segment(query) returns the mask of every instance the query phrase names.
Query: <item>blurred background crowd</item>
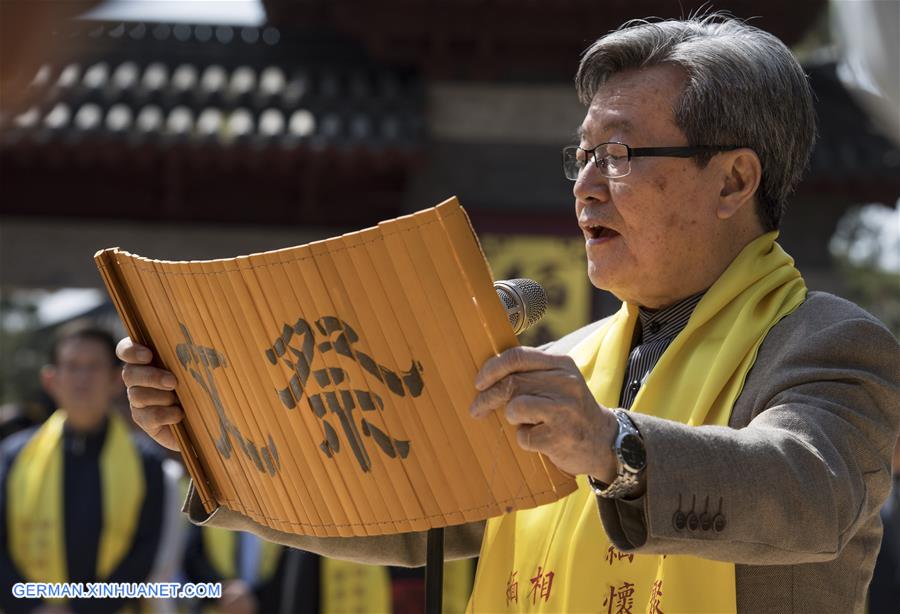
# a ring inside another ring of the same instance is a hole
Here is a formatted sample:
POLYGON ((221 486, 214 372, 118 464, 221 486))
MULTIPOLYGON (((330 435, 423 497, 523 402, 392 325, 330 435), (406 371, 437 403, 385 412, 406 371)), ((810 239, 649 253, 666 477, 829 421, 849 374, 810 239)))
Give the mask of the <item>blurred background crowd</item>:
MULTIPOLYGON (((61 566, 66 578, 114 578, 226 582, 226 595, 218 602, 140 604, 142 609, 181 610, 218 607, 222 611, 420 611, 423 601, 421 571, 357 567, 263 544, 255 538, 186 526, 178 510, 185 480, 176 458, 118 427, 133 428, 109 339, 125 335, 92 260, 93 252, 113 245, 150 258, 177 260, 219 258, 296 245, 361 228, 458 196, 472 219, 496 278, 531 277, 546 287, 550 304, 547 315, 522 342, 546 342, 614 310, 616 299, 591 287, 584 271, 584 243, 573 217, 571 186, 560 170, 560 148, 573 142, 583 114, 571 83, 579 55, 593 39, 635 17, 677 17, 702 8, 727 10, 784 39, 808 72, 816 98, 820 136, 805 179, 792 200, 779 238, 814 290, 830 291, 859 303, 900 335, 900 5, 896 0, 722 0, 711 5, 696 0, 626 0, 541 2, 537 0, 1 0, 0 19, 0 435, 3 439, 0 548, 0 608, 99 611, 96 604, 28 604, 10 599, 8 583, 37 565, 61 566), (63 406, 93 417, 59 432, 67 470, 82 463, 84 481, 65 488, 98 490, 91 507, 64 507, 65 517, 43 521, 82 527, 81 543, 93 553, 87 562, 41 561, 27 555, 29 539, 56 539, 36 520, 20 530, 11 519, 29 515, 12 495, 29 484, 21 454, 36 454, 27 434, 63 406), (103 488, 129 474, 107 470, 105 451, 113 439, 129 452, 141 489, 118 552, 99 521, 81 524, 103 507, 103 488)), ((900 603, 900 530, 889 519, 873 592, 873 603, 900 603)), ((445 607, 462 610, 474 568, 469 562, 445 573, 445 607)), ((900 508, 897 487, 884 517, 900 508)))

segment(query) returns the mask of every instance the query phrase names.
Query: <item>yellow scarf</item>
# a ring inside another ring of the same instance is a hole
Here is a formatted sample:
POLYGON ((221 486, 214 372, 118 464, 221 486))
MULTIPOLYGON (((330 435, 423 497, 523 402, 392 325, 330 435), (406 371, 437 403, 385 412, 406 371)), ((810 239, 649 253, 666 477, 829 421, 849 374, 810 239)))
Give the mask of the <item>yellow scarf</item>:
MULTIPOLYGON (((487 524, 470 610, 478 612, 523 611, 566 612, 735 612, 734 564, 691 557, 626 554, 615 549, 606 537, 599 519, 596 501, 584 475, 578 477, 579 490, 555 503, 490 519, 487 524)), ((630 410, 693 425, 726 425, 761 343, 770 329, 805 300, 806 287, 792 260, 775 242, 777 231, 759 237, 745 247, 697 305, 686 327, 673 341, 645 381, 630 410)), ((617 407, 639 309, 627 302, 613 317, 570 352, 598 402, 607 407, 617 407)))
MULTIPOLYGON (((7 489, 7 531, 11 559, 25 579, 34 582, 67 582, 63 487, 63 435, 66 413, 61 409, 50 416, 19 453, 10 470, 7 489)), ((145 481, 142 463, 124 420, 114 412, 110 412, 108 430, 99 459, 102 493, 103 526, 98 547, 96 576, 98 580, 105 580, 130 550, 145 494, 145 481)))

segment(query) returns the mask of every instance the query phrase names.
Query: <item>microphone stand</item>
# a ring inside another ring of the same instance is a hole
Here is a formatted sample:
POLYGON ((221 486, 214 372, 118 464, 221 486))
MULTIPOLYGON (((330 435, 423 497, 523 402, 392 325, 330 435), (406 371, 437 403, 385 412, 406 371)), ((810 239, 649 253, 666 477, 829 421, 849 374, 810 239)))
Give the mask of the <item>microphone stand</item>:
MULTIPOLYGON (((522 332, 529 326, 542 317, 546 308, 547 300, 544 290, 537 282, 529 279, 514 279, 494 282, 494 287, 505 310, 516 335, 522 332)), ((425 614, 441 614, 442 608, 444 548, 444 528, 432 528, 427 531, 426 547, 425 594, 425 614)))
POLYGON ((444 534, 444 528, 432 528, 427 531, 425 583, 425 614, 441 614, 442 608, 444 534))

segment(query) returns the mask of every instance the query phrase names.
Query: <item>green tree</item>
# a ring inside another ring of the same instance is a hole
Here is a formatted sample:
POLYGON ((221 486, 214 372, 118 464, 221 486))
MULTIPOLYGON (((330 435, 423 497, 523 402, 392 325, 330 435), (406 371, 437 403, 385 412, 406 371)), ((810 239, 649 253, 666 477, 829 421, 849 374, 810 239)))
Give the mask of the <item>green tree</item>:
POLYGON ((0 290, 0 403, 27 403, 40 397, 39 370, 49 349, 47 340, 36 334, 40 327, 40 321, 38 317, 38 304, 39 294, 35 292, 0 290))
POLYGON ((846 288, 846 296, 883 321, 896 336, 900 337, 900 210, 880 205, 866 205, 849 210, 840 221, 830 244, 830 250, 835 261, 836 268, 846 288))

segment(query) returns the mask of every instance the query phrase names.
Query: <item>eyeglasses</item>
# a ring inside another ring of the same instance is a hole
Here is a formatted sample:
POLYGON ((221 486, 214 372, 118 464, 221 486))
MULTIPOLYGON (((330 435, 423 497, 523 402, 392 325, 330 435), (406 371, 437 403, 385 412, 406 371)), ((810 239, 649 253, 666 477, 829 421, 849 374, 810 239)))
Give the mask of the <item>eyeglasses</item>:
POLYGON ((687 158, 706 152, 718 152, 738 149, 739 146, 660 147, 646 148, 632 148, 622 143, 614 142, 602 143, 591 149, 584 149, 578 146, 569 146, 562 149, 563 169, 568 180, 576 180, 589 158, 593 158, 596 166, 603 176, 610 178, 619 178, 629 175, 631 168, 631 159, 635 157, 672 157, 687 158))

